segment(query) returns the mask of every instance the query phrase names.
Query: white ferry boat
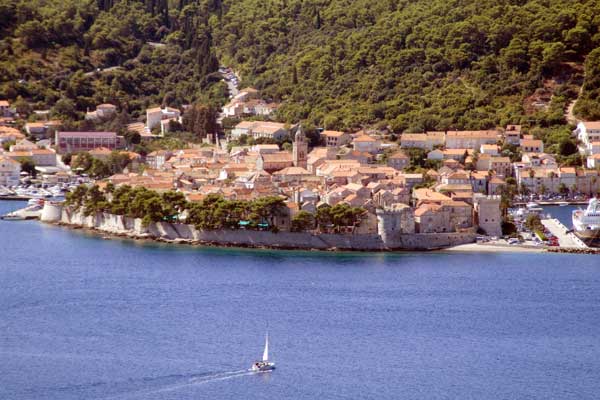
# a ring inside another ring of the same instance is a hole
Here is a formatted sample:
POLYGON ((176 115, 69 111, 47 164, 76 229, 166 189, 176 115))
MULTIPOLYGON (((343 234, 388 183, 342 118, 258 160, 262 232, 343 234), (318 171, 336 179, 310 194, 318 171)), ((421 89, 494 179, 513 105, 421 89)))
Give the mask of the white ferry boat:
POLYGON ((579 209, 572 212, 573 231, 577 237, 578 237, 589 246, 600 246, 600 201, 596 198, 591 198, 586 210, 579 209))

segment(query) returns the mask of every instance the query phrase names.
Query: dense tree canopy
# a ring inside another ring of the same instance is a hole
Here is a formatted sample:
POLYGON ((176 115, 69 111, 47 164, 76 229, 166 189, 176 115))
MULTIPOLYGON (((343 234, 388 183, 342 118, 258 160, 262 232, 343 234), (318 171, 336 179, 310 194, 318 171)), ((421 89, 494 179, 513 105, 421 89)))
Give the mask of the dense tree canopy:
POLYGON ((20 97, 29 101, 37 108, 52 108, 55 114, 69 121, 81 119, 86 110, 108 101, 135 118, 148 106, 166 104, 177 107, 201 100, 222 104, 224 92, 216 72, 218 65, 207 20, 214 8, 203 8, 180 1, 179 7, 169 7, 168 0, 4 0, 0 5, 0 97, 15 100, 20 97))
MULTIPOLYGON (((132 118, 137 118, 146 106, 161 104, 175 105, 201 103, 214 107, 226 101, 226 90, 217 73, 218 60, 237 69, 245 84, 256 86, 264 97, 282 103, 277 119, 333 129, 356 129, 368 125, 391 128, 394 132, 453 129, 480 129, 513 123, 546 127, 564 123, 563 110, 576 95, 586 75, 581 98, 574 111, 582 117, 600 118, 600 31, 600 1, 594 0, 341 0, 2 0, 0 7, 0 97, 27 100, 36 108, 52 107, 57 115, 74 120, 96 104, 111 101, 132 118)), ((215 110, 204 108, 187 121, 200 137, 213 128, 202 123, 203 116, 215 110)))
MULTIPOLYGON (((392 127, 395 131, 460 128, 481 129, 512 122, 550 125, 563 122, 563 108, 577 92, 577 86, 581 81, 581 64, 588 53, 600 45, 600 2, 593 0, 391 0, 372 1, 317 0, 226 0, 224 17, 214 27, 220 57, 239 69, 243 78, 277 101, 285 100, 279 116, 289 122, 304 119, 329 129, 358 128, 366 124, 392 127), (555 95, 548 106, 539 110, 529 108, 528 97, 536 93, 537 88, 555 95)), ((592 96, 592 106, 597 107, 596 97, 592 96)))

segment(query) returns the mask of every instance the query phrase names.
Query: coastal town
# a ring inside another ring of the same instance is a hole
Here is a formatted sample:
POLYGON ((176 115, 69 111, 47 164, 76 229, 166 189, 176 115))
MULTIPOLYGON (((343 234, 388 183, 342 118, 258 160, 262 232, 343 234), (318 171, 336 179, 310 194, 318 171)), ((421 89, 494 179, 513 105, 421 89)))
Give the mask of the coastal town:
POLYGON ((583 400, 600 398, 600 99, 600 0, 0 0, 0 357, 0 400, 63 400, 334 399, 421 400, 474 399, 583 400))
MULTIPOLYGON (((572 133, 572 142, 578 145, 574 152, 586 161, 582 166, 569 166, 557 162, 557 154, 548 151, 543 141, 519 125, 479 131, 431 131, 396 135, 392 132, 370 129, 348 132, 319 128, 309 138, 301 125, 276 122, 272 118, 279 105, 262 100, 256 88, 237 89, 237 76, 223 69, 224 76, 231 88, 231 98, 217 118, 219 131, 209 132, 199 141, 178 141, 178 146, 160 148, 144 153, 134 151, 133 142, 150 145, 177 135, 190 106, 179 109, 165 105, 148 108, 142 121, 129 121, 121 131, 64 131, 59 121, 42 111, 20 116, 7 100, 0 101, 0 139, 3 149, 0 155, 0 194, 4 196, 48 197, 44 188, 72 191, 79 183, 95 184, 103 190, 107 187, 139 187, 160 193, 177 191, 192 205, 216 196, 227 201, 249 201, 269 197, 281 198, 283 206, 280 217, 269 221, 247 221, 241 216, 232 229, 256 228, 281 231, 332 232, 350 234, 397 234, 457 235, 460 239, 441 242, 440 247, 480 240, 519 237, 517 228, 525 226, 510 211, 533 200, 578 201, 582 204, 600 192, 600 122, 579 122, 572 133), (322 221, 318 215, 335 207, 353 210, 355 217, 345 224, 322 221), (38 183, 29 190, 14 192, 23 182, 38 183), (223 128, 224 118, 234 122, 229 130, 223 128)), ((119 115, 118 107, 112 104, 100 104, 84 115, 90 125, 109 122, 119 115)), ((567 230, 561 225, 555 232, 567 230)))

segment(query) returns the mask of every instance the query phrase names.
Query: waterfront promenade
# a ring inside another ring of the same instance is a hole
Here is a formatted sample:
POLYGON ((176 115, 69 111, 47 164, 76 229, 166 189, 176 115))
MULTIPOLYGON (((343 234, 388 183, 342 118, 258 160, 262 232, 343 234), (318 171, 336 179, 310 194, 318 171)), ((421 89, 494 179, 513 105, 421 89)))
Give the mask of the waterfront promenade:
POLYGON ((561 223, 558 219, 544 219, 540 221, 552 234, 558 238, 560 248, 572 248, 587 249, 588 247, 585 243, 580 240, 574 233, 568 230, 566 226, 561 223))

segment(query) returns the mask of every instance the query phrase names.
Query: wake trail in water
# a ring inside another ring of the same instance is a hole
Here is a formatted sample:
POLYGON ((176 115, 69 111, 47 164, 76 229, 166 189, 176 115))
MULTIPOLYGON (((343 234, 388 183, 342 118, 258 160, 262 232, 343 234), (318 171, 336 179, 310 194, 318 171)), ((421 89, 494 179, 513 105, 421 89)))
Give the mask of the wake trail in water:
POLYGON ((139 396, 145 396, 153 394, 178 390, 185 388, 241 377, 246 376, 259 374, 264 372, 258 371, 254 371, 247 369, 241 369, 243 370, 229 371, 215 372, 193 375, 188 375, 185 379, 181 379, 177 382, 174 382, 167 385, 154 388, 131 391, 108 397, 102 398, 105 400, 113 400, 129 398, 135 398, 139 396))

